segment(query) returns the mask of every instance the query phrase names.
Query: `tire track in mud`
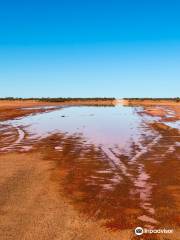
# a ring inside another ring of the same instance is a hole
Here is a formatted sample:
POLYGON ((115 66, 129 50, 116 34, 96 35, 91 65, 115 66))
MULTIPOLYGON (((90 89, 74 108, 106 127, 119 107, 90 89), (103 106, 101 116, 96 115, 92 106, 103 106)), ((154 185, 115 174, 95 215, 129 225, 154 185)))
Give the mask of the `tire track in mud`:
POLYGON ((23 140, 25 136, 25 132, 19 127, 12 126, 6 125, 8 126, 3 126, 0 131, 0 137, 1 135, 0 141, 1 143, 0 148, 0 152, 10 151, 14 149, 15 148, 20 145, 23 140))
POLYGON ((143 164, 139 162, 138 163, 138 159, 151 150, 151 148, 157 144, 161 138, 161 135, 159 135, 155 137, 153 141, 146 146, 142 146, 140 151, 133 157, 128 160, 127 166, 121 161, 121 157, 117 157, 119 156, 111 149, 102 149, 105 153, 110 161, 111 166, 115 169, 116 169, 115 174, 115 178, 120 180, 121 181, 124 177, 128 179, 134 186, 135 191, 134 189, 135 194, 139 194, 140 198, 140 202, 139 204, 142 209, 144 209, 147 214, 146 216, 141 216, 140 215, 139 220, 145 220, 152 223, 153 224, 157 224, 158 222, 150 216, 149 217, 149 213, 154 215, 155 214, 155 210, 150 202, 152 191, 151 191, 153 186, 148 181, 150 177, 146 172, 143 164), (133 174, 129 172, 131 170, 131 166, 135 166, 138 172, 138 176, 133 176, 133 174))

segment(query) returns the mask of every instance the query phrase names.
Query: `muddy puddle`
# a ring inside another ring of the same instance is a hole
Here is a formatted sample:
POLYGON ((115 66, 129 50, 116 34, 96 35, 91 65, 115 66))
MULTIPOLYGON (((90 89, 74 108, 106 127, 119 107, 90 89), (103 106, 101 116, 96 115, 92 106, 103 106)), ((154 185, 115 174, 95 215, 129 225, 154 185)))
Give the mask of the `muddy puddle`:
POLYGON ((165 121, 159 116, 151 116, 145 113, 143 107, 131 107, 119 105, 112 107, 83 107, 73 106, 44 113, 20 118, 15 120, 4 121, 1 125, 1 152, 17 150, 20 151, 28 151, 38 146, 44 152, 44 159, 48 160, 52 160, 57 163, 56 180, 58 179, 61 191, 65 194, 77 210, 87 215, 91 218, 102 220, 103 225, 114 230, 135 228, 137 226, 152 228, 178 228, 180 224, 179 212, 180 208, 180 167, 179 163, 180 159, 180 145, 179 122, 165 121))

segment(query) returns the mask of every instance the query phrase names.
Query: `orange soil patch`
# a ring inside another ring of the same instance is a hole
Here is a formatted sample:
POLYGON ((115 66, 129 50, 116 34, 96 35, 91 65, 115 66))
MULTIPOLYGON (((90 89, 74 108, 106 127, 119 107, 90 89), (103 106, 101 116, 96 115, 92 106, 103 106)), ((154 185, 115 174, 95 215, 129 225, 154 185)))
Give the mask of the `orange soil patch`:
POLYGON ((9 107, 11 108, 24 107, 28 107, 45 106, 52 106, 76 105, 113 105, 115 104, 115 100, 75 100, 60 102, 49 102, 33 100, 0 100, 0 108, 5 108, 9 107))
POLYGON ((165 106, 179 106, 180 108, 180 102, 178 102, 171 100, 173 101, 169 100, 143 100, 139 99, 141 100, 124 100, 124 104, 126 105, 130 105, 145 106, 160 106, 158 105, 165 106))

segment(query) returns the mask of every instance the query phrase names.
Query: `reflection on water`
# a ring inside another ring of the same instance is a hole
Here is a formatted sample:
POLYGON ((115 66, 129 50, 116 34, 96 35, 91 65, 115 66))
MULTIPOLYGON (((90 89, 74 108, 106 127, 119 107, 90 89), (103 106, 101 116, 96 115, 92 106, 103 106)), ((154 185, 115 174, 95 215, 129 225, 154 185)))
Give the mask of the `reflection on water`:
MULTIPOLYGON (((178 226, 179 222, 177 212, 179 208, 180 197, 179 192, 179 158, 180 154, 179 137, 179 131, 167 129, 157 124, 160 118, 143 115, 141 108, 117 106, 115 107, 69 107, 51 112, 25 117, 17 120, 7 121, 6 124, 15 127, 15 129, 24 129, 31 134, 29 141, 32 144, 35 139, 39 141, 39 149, 44 148, 45 159, 51 159, 57 161, 59 168, 58 174, 64 191, 78 210, 92 217, 105 220, 105 225, 110 228, 117 229, 122 229, 133 228, 140 225, 151 228, 159 226, 162 227, 178 226), (173 176, 171 176, 171 168, 173 172, 173 176)), ((25 141, 21 145, 22 148, 25 141)))
POLYGON ((46 137, 51 134, 56 132, 71 134, 69 135, 76 134, 82 136, 87 142, 92 144, 104 146, 105 148, 110 147, 117 147, 125 149, 132 141, 138 143, 141 136, 143 132, 141 124, 142 119, 136 114, 134 108, 130 107, 116 106, 118 107, 68 107, 64 109, 37 115, 33 116, 29 116, 18 120, 9 121, 15 126, 28 126, 26 130, 37 137, 46 137))

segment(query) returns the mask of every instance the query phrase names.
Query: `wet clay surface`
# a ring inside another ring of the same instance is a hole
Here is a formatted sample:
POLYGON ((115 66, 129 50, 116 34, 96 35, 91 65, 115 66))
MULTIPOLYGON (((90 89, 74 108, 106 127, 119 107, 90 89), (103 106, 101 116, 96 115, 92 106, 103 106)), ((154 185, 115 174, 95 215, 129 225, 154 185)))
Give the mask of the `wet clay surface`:
MULTIPOLYGON (((92 145, 87 146, 82 139, 76 137, 52 136, 44 141, 42 147, 46 147, 46 154, 45 159, 51 159, 57 161, 58 169, 57 177, 61 183, 61 189, 72 201, 76 208, 91 217, 105 220, 105 226, 111 229, 125 229, 134 228, 134 226, 141 226, 151 228, 162 227, 169 227, 174 228, 179 227, 180 194, 179 181, 180 172, 179 164, 180 148, 178 144, 179 138, 176 131, 166 131, 159 129, 161 135, 156 144, 152 145, 148 151, 143 153, 136 158, 130 158, 125 155, 120 155, 116 154, 116 158, 119 159, 119 164, 111 164, 111 159, 103 152, 101 148, 96 148, 92 145), (63 142, 60 148, 59 142, 63 142)), ((157 129, 157 125, 153 126, 157 129)), ((135 146, 132 146, 133 151, 135 146)))
MULTIPOLYGON (((178 116, 179 108, 169 108, 168 113, 173 110, 174 114, 170 120, 167 114, 168 107, 158 112, 158 107, 153 111, 151 106, 150 107, 136 108, 134 113, 140 119, 138 129, 140 133, 140 137, 136 138, 130 137, 128 141, 128 145, 115 145, 113 140, 113 145, 106 141, 101 144, 96 141, 88 141, 84 134, 80 135, 73 132, 56 131, 41 138, 33 132, 28 132, 31 128, 19 125, 14 125, 10 122, 5 123, 0 129, 1 153, 2 154, 8 151, 23 152, 39 151, 43 152, 43 157, 44 161, 50 161, 54 162, 56 166, 52 170, 50 179, 58 183, 58 191, 65 196, 68 201, 76 210, 94 221, 101 221, 102 225, 111 231, 134 230, 135 227, 139 226, 151 229, 166 228, 175 230, 175 235, 168 236, 169 239, 178 239, 179 235, 180 215, 180 167, 179 163, 180 157, 180 135, 179 128, 177 124, 171 126, 167 123, 172 123, 178 121, 178 116)), ((153 236, 160 240, 161 235, 153 236)), ((140 239, 148 239, 148 235, 140 239)))

